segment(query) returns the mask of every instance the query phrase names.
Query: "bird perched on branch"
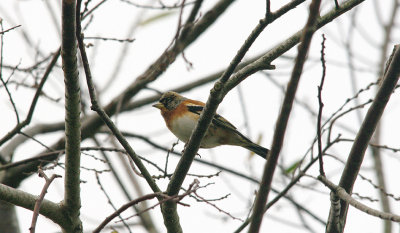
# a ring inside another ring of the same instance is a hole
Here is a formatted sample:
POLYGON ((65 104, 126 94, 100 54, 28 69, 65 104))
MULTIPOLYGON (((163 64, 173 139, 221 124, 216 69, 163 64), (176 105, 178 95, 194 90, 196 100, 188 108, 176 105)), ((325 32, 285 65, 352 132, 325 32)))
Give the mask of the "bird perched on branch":
MULTIPOLYGON (((161 110, 161 114, 163 117, 169 130, 182 141, 186 143, 189 139, 199 119, 200 115, 203 110, 205 105, 203 102, 186 98, 175 92, 170 91, 163 94, 158 102, 152 106, 161 110)), ((222 145, 231 145, 243 147, 259 155, 264 158, 266 158, 269 150, 252 142, 252 141, 239 132, 234 125, 216 113, 200 145, 201 148, 211 148, 222 145)))

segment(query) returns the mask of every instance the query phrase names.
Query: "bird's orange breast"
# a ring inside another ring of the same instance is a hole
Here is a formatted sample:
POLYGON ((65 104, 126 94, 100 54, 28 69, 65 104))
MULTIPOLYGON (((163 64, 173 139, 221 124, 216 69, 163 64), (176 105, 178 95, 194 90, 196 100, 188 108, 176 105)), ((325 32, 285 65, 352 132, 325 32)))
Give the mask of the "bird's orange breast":
POLYGON ((179 118, 188 111, 186 106, 182 104, 181 103, 178 107, 173 110, 169 110, 165 109, 162 110, 161 113, 166 123, 167 127, 171 130, 172 122, 178 118, 179 118))

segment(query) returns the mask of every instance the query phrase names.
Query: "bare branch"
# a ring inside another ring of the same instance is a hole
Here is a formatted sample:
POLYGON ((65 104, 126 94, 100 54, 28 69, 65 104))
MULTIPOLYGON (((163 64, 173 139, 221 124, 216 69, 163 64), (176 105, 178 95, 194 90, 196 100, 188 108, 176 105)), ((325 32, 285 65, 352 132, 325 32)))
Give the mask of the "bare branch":
MULTIPOLYGON (((128 191, 129 186, 128 188, 123 182, 121 177, 118 173, 117 170, 111 162, 109 157, 105 150, 100 150, 100 153, 103 157, 106 162, 107 162, 108 166, 116 181, 126 198, 128 200, 132 200, 134 199, 130 193, 128 191)), ((139 217, 143 225, 149 232, 149 233, 153 233, 156 232, 154 224, 150 215, 146 213, 139 215, 139 217)), ((96 137, 93 137, 93 140, 99 149, 101 149, 100 144, 96 137)), ((135 189, 139 196, 143 195, 139 187, 135 187, 135 189)), ((140 206, 133 206, 133 210, 136 212, 140 212, 140 206)), ((126 153, 126 151, 124 150, 119 150, 118 153, 126 153)), ((146 207, 146 203, 144 201, 142 207, 146 207)), ((82 151, 86 149, 81 147, 82 151)))
MULTIPOLYGON (((96 179, 99 186, 101 190, 106 197, 108 201, 108 202, 115 211, 117 211, 117 210, 110 197, 103 186, 103 185, 100 180, 100 178, 98 172, 95 172, 96 179)), ((118 215, 123 224, 126 228, 128 232, 132 233, 128 225, 122 217, 121 215, 118 215)))
POLYGON ((68 226, 63 226, 65 232, 82 232, 82 223, 80 219, 80 209, 81 205, 80 194, 80 157, 81 129, 80 116, 81 110, 80 89, 77 60, 76 33, 76 4, 75 0, 62 0, 62 38, 61 53, 63 65, 65 88, 65 155, 65 176, 64 187, 65 185, 63 208, 71 219, 72 224, 68 226))
POLYGON ((81 23, 79 15, 76 19, 78 28, 76 32, 79 47, 81 54, 88 88, 92 105, 91 109, 97 112, 97 113, 110 129, 127 152, 136 165, 147 182, 154 192, 160 192, 159 188, 152 177, 135 152, 108 116, 106 112, 99 106, 95 89, 92 79, 91 70, 90 72, 89 62, 86 54, 85 47, 83 41, 83 35, 81 31, 81 23))
POLYGON ((1 30, 0 34, 4 34, 19 27, 22 25, 16 25, 18 26, 14 26, 8 29, 4 30, 2 28, 2 32, 1 30))
MULTIPOLYGON (((3 184, 0 184, 0 199, 7 202, 24 208, 33 211, 38 198, 38 196, 16 189, 15 189, 3 184)), ((44 199, 41 204, 41 209, 40 207, 39 213, 46 217, 50 219, 61 226, 68 225, 66 224, 71 224, 68 218, 61 209, 59 204, 52 202, 48 200, 44 199)))
POLYGON ((373 209, 359 202, 353 198, 352 199, 351 195, 346 192, 344 188, 341 187, 336 185, 330 181, 324 176, 319 175, 321 176, 318 176, 318 180, 319 180, 331 190, 335 195, 341 199, 341 201, 347 203, 351 205, 357 209, 366 213, 373 216, 378 217, 385 220, 388 220, 396 222, 400 222, 400 216, 394 214, 382 212, 378 210, 373 209))
MULTIPOLYGON (((105 219, 93 232, 93 233, 97 233, 101 231, 111 220, 118 216, 124 211, 133 205, 135 205, 143 201, 148 200, 155 198, 156 198, 160 199, 158 203, 142 211, 142 212, 147 211, 154 208, 159 205, 168 201, 172 201, 177 203, 179 202, 185 197, 196 191, 199 187, 198 183, 200 183, 196 180, 193 180, 195 181, 191 184, 186 192, 180 195, 169 196, 163 193, 159 192, 157 192, 150 194, 145 195, 129 202, 120 207, 119 209, 105 219)), ((137 213, 139 214, 133 215, 136 216, 142 213, 137 213)))
POLYGON ((36 201, 35 206, 33 211, 33 215, 31 225, 30 229, 29 227, 30 233, 34 233, 38 216, 40 211, 40 208, 44 199, 46 193, 50 185, 55 178, 61 177, 60 175, 54 174, 49 178, 41 169, 40 167, 39 170, 39 176, 44 178, 45 180, 45 184, 42 189, 41 193, 36 201))
POLYGON ((248 233, 258 233, 261 226, 262 218, 264 214, 264 207, 266 204, 271 187, 272 180, 284 139, 285 133, 297 88, 301 75, 311 41, 313 35, 316 29, 317 21, 317 17, 319 14, 320 0, 313 0, 310 6, 310 10, 307 23, 306 24, 303 31, 301 42, 298 49, 298 53, 290 80, 287 86, 287 90, 283 102, 277 121, 272 144, 267 161, 265 165, 261 183, 256 198, 250 227, 248 233))
POLYGON ((319 86, 318 87, 318 98, 319 108, 317 120, 317 133, 318 147, 319 167, 320 175, 326 176, 325 175, 325 174, 323 166, 322 143, 321 127, 322 115, 322 110, 324 105, 322 99, 322 91, 326 73, 325 51, 325 43, 326 39, 324 35, 325 34, 322 34, 323 42, 322 40, 321 47, 321 54, 322 74, 321 81, 319 86))
MULTIPOLYGON (((391 61, 388 65, 388 69, 383 78, 383 82, 375 98, 364 119, 351 150, 345 167, 340 180, 339 186, 343 188, 347 193, 351 193, 362 163, 366 149, 377 125, 380 119, 392 93, 395 88, 399 78, 400 72, 400 46, 396 45, 394 49, 391 61)), ((345 225, 348 207, 348 203, 341 201, 340 222, 340 226, 338 227, 330 226, 328 233, 337 232, 337 230, 342 231, 345 225)))
MULTIPOLYGON (((20 124, 20 121, 19 114, 14 101, 11 93, 8 88, 7 83, 3 78, 3 60, 4 42, 4 33, 1 33, 0 36, 0 41, 1 39, 0 46, 0 79, 7 93, 9 99, 14 111, 16 118, 17 124, 20 124)), ((3 22, 1 18, 0 21, 0 28, 3 32, 3 22)))
MULTIPOLYGON (((283 197, 285 197, 295 205, 299 208, 302 208, 302 205, 298 206, 297 203, 296 203, 286 196, 286 195, 292 187, 298 183, 299 181, 306 173, 318 159, 318 157, 315 157, 301 170, 297 176, 292 178, 291 180, 282 191, 278 192, 277 192, 273 189, 271 190, 277 193, 277 196, 266 204, 264 211, 265 212, 271 207, 275 204, 283 197)), ((235 232, 234 230, 234 233, 238 233, 242 231, 251 221, 253 217, 254 216, 250 216, 235 232)), ((332 147, 335 143, 339 142, 339 138, 335 139, 337 140, 334 140, 327 145, 324 149, 322 154, 325 154, 328 149, 332 147)), ((310 216, 315 219, 324 225, 326 223, 314 215, 310 213, 309 214, 310 216)), ((303 207, 302 211, 303 210, 307 212, 303 207)))

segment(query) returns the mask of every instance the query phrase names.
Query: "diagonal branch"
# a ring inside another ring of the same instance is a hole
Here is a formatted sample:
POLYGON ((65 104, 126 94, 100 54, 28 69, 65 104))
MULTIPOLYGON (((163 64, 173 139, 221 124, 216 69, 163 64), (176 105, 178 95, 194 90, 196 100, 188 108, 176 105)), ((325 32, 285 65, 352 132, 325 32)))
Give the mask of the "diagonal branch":
POLYGON ((123 211, 124 211, 131 207, 132 206, 136 205, 141 202, 155 198, 162 199, 160 198, 165 198, 165 195, 159 192, 154 192, 156 193, 151 193, 140 197, 131 201, 130 201, 119 208, 113 213, 105 219, 101 223, 93 232, 93 233, 97 233, 101 231, 110 221, 116 217, 121 215, 123 211))
MULTIPOLYGON (((276 12, 265 18, 260 21, 241 48, 239 50, 224 73, 221 74, 221 78, 215 84, 205 108, 202 114, 206 117, 200 117, 198 125, 194 131, 191 138, 194 138, 187 143, 184 155, 181 157, 185 157, 185 154, 189 154, 187 151, 191 150, 190 141, 194 140, 199 141, 195 144, 200 144, 201 139, 198 136, 203 136, 216 110, 217 106, 222 100, 229 90, 240 83, 240 82, 255 72, 265 68, 274 68, 267 63, 254 69, 251 67, 245 70, 247 66, 232 75, 232 74, 239 65, 240 62, 249 48, 258 36, 264 29, 268 25, 288 11, 303 2, 303 0, 296 0, 284 6, 276 12), (231 79, 240 80, 235 83, 231 83, 231 79), (207 118, 203 122, 202 118, 207 118), (200 134, 195 133, 199 131, 200 134), (226 85, 229 88, 225 88, 226 85)), ((180 187, 183 182, 184 177, 173 179, 172 178, 168 188, 169 194, 175 194, 179 191, 180 187)), ((181 171, 177 170, 176 173, 180 173, 189 168, 181 166, 181 171)), ((192 156, 194 156, 197 151, 198 147, 192 156)), ((181 162, 187 164, 187 163, 188 162, 181 162)))
MULTIPOLYGON (((400 46, 396 45, 393 51, 391 59, 388 64, 386 73, 384 75, 382 84, 374 100, 365 117, 349 154, 348 159, 340 180, 339 184, 347 193, 351 194, 356 179, 363 161, 364 155, 372 136, 393 91, 394 90, 399 79, 400 71, 400 46)), ((343 232, 346 221, 347 213, 349 204, 342 200, 341 199, 340 222, 340 226, 329 225, 328 221, 327 232, 331 233, 336 232, 343 232)))
POLYGON ((101 118, 110 129, 129 155, 139 169, 141 173, 144 177, 151 188, 155 192, 161 192, 161 191, 148 171, 141 161, 141 160, 115 125, 104 110, 98 103, 97 97, 95 89, 93 82, 88 60, 86 53, 85 48, 83 41, 83 35, 81 32, 81 28, 79 16, 78 15, 77 22, 78 29, 77 31, 77 35, 79 47, 80 50, 87 82, 89 92, 92 106, 91 105, 91 109, 97 112, 101 118))
MULTIPOLYGON (((210 95, 204 109, 201 114, 198 122, 188 142, 186 143, 185 150, 168 185, 167 192, 168 195, 176 195, 179 191, 197 152, 201 141, 205 134, 209 126, 218 106, 222 101, 224 97, 230 89, 225 89, 225 85, 230 81, 230 78, 237 67, 251 46, 267 25, 271 23, 280 16, 287 12, 288 10, 293 9, 296 5, 301 3, 303 1, 293 1, 283 7, 275 13, 268 14, 262 19, 259 22, 250 34, 229 65, 214 86, 210 92, 210 95)), ((179 219, 176 208, 177 207, 176 203, 170 202, 166 202, 162 207, 164 222, 169 232, 183 232, 179 224, 179 219)), ((252 74, 259 70, 272 67, 269 63, 265 63, 257 69, 249 69, 243 72, 243 69, 236 73, 237 82, 231 85, 231 89, 252 74)))
POLYGON ((311 42, 312 37, 317 28, 315 27, 317 23, 317 18, 319 14, 319 9, 321 0, 313 0, 310 6, 310 11, 307 23, 304 28, 302 38, 298 50, 298 54, 296 58, 295 63, 290 80, 287 86, 287 90, 285 95, 280 113, 277 121, 272 143, 267 162, 265 165, 261 183, 255 201, 253 213, 253 218, 248 233, 257 233, 259 231, 264 213, 264 207, 266 204, 271 187, 272 180, 283 143, 286 129, 294 100, 298 85, 306 58, 311 42))
MULTIPOLYGON (((250 66, 262 67, 270 63, 289 50, 299 43, 302 34, 304 33, 302 29, 291 36, 283 42, 279 44, 270 50, 254 62, 242 69, 252 68, 250 69, 256 69, 250 66)), ((317 30, 321 28, 346 12, 350 10, 354 7, 365 1, 366 0, 347 0, 349 1, 343 2, 339 9, 333 9, 317 19, 317 23, 315 26, 317 30)), ((234 88, 227 84, 227 89, 234 88)), ((232 83, 235 83, 234 78, 236 77, 232 77, 232 83)))

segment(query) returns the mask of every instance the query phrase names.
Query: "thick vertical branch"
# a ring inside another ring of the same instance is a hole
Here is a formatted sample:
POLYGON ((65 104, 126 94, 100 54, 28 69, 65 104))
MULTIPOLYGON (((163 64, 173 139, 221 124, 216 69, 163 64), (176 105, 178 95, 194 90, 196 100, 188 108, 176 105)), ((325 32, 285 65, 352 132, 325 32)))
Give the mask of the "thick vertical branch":
MULTIPOLYGON (((383 78, 383 82, 371 106, 368 111, 366 116, 357 135, 351 150, 339 183, 340 187, 344 188, 347 193, 351 194, 356 179, 363 161, 364 155, 372 136, 393 91, 399 79, 400 71, 400 52, 399 45, 397 45, 394 50, 392 59, 388 66, 387 71, 383 78)), ((348 208, 348 203, 341 201, 340 220, 340 226, 328 226, 327 231, 330 233, 343 232, 346 220, 348 208)))
POLYGON ((249 233, 255 233, 259 231, 264 213, 264 208, 266 204, 271 186, 272 180, 282 146, 287 125, 298 85, 309 48, 313 34, 317 28, 317 18, 319 15, 320 0, 313 0, 310 6, 310 11, 307 23, 306 23, 298 50, 298 56, 297 56, 290 80, 288 84, 287 89, 279 116, 277 122, 269 157, 265 166, 259 190, 255 202, 253 214, 253 219, 250 225, 249 233))
POLYGON ((66 156, 65 161, 65 188, 63 208, 71 220, 72 224, 67 228, 63 228, 63 232, 82 232, 82 224, 79 217, 81 204, 80 199, 80 143, 81 139, 80 122, 80 95, 79 78, 77 66, 76 27, 75 18, 76 2, 73 0, 62 0, 62 48, 61 52, 64 75, 65 87, 65 134, 66 138, 65 145, 66 156))

